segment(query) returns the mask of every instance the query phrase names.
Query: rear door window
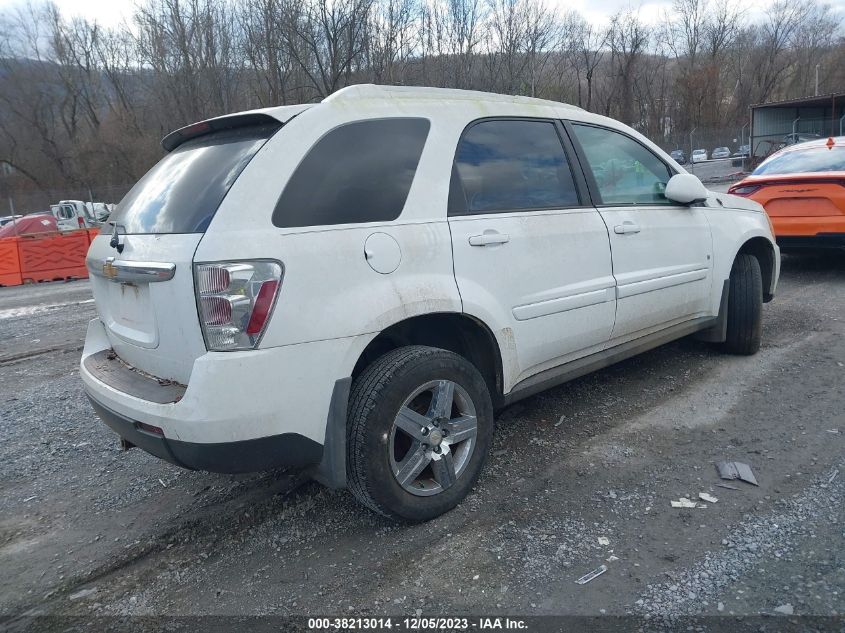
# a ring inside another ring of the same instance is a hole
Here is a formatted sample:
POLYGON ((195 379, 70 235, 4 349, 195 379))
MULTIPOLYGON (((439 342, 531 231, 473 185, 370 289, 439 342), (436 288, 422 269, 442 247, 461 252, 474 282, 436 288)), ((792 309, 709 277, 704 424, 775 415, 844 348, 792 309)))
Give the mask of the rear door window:
POLYGON ((185 142, 163 158, 129 191, 108 220, 119 225, 121 232, 131 234, 201 233, 205 231, 227 193, 245 167, 272 134, 280 128, 282 124, 265 124, 217 131, 185 142))
POLYGON ((430 127, 430 121, 420 118, 391 118, 353 122, 333 129, 315 143, 291 176, 278 201, 272 216, 273 225, 283 228, 390 221, 397 219, 403 210, 430 127))
POLYGON ((465 131, 457 148, 450 192, 450 215, 482 214, 537 209, 554 209, 578 206, 580 202, 568 160, 555 126, 552 122, 537 120, 489 120, 476 123, 465 131))

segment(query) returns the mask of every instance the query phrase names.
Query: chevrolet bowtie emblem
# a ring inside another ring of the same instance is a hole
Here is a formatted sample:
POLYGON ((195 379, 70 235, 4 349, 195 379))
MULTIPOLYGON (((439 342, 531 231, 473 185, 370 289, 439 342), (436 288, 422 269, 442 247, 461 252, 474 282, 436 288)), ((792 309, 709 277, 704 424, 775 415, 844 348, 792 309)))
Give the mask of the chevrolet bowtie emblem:
POLYGON ((113 260, 110 258, 103 263, 102 268, 102 272, 104 276, 110 279, 116 278, 118 273, 118 268, 114 266, 112 262, 113 260))

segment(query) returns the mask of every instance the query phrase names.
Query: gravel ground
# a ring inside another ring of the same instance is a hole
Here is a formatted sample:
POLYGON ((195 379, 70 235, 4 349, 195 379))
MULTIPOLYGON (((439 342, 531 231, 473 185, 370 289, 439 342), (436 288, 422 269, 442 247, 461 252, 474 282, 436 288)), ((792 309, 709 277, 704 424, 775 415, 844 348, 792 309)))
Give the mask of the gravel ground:
POLYGON ((291 471, 233 477, 184 471, 135 450, 121 454, 115 436, 96 419, 81 390, 76 367, 86 323, 94 312, 86 282, 0 290, 0 368, 0 595, 0 614, 57 614, 83 617, 142 615, 408 615, 501 614, 634 615, 649 619, 653 628, 676 628, 677 618, 693 615, 752 615, 837 616, 825 624, 842 629, 845 606, 845 452, 845 257, 786 257, 778 297, 764 308, 764 347, 756 357, 731 357, 695 340, 679 341, 514 405, 498 415, 493 454, 476 490, 455 510, 422 526, 395 525, 360 508, 347 492, 331 492, 291 471), (760 486, 734 482, 736 490, 722 488, 713 463, 726 458, 751 464, 760 486), (703 508, 674 509, 669 501, 705 492, 719 499, 703 508), (584 586, 573 581, 603 563, 608 571, 584 586))

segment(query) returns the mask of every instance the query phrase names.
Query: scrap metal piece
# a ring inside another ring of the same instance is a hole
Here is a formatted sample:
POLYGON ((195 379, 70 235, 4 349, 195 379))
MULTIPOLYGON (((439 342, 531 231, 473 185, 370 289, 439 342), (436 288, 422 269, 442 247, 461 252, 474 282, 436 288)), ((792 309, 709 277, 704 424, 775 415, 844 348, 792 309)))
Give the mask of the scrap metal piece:
POLYGON ((728 484, 720 483, 716 483, 715 485, 722 488, 733 490, 739 490, 739 488, 735 486, 728 484))
POLYGON ((697 507, 697 503, 685 497, 681 497, 678 501, 670 501, 671 507, 676 508, 693 508, 697 507))
POLYGON ((586 574, 575 581, 576 583, 581 585, 586 584, 606 572, 608 568, 606 565, 602 564, 597 568, 586 574))
POLYGON ((716 467, 722 479, 731 480, 738 479, 759 487, 759 485, 749 465, 741 462, 717 462, 716 467))
POLYGON ((715 503, 719 500, 716 497, 704 492, 700 493, 699 493, 698 497, 703 501, 705 501, 711 503, 715 503))

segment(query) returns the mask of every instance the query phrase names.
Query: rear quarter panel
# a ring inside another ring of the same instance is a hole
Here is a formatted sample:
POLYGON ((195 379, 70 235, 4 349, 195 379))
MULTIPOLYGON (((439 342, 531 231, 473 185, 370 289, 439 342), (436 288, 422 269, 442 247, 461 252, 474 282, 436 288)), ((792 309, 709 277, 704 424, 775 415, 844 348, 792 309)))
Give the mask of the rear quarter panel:
POLYGON ((316 140, 343 123, 379 116, 429 117, 401 104, 356 110, 322 103, 293 119, 263 147, 230 190, 197 250, 194 261, 261 258, 276 258, 284 264, 284 279, 273 315, 261 344, 262 348, 377 333, 392 324, 412 316, 437 312, 461 312, 461 303, 453 273, 451 241, 446 215, 446 207, 454 141, 454 128, 449 121, 431 117, 431 129, 402 215, 396 221, 292 228, 276 227, 272 222, 273 209, 289 177, 316 140), (371 268, 364 255, 364 243, 373 233, 385 233, 395 240, 402 255, 397 270, 384 275, 371 268))

